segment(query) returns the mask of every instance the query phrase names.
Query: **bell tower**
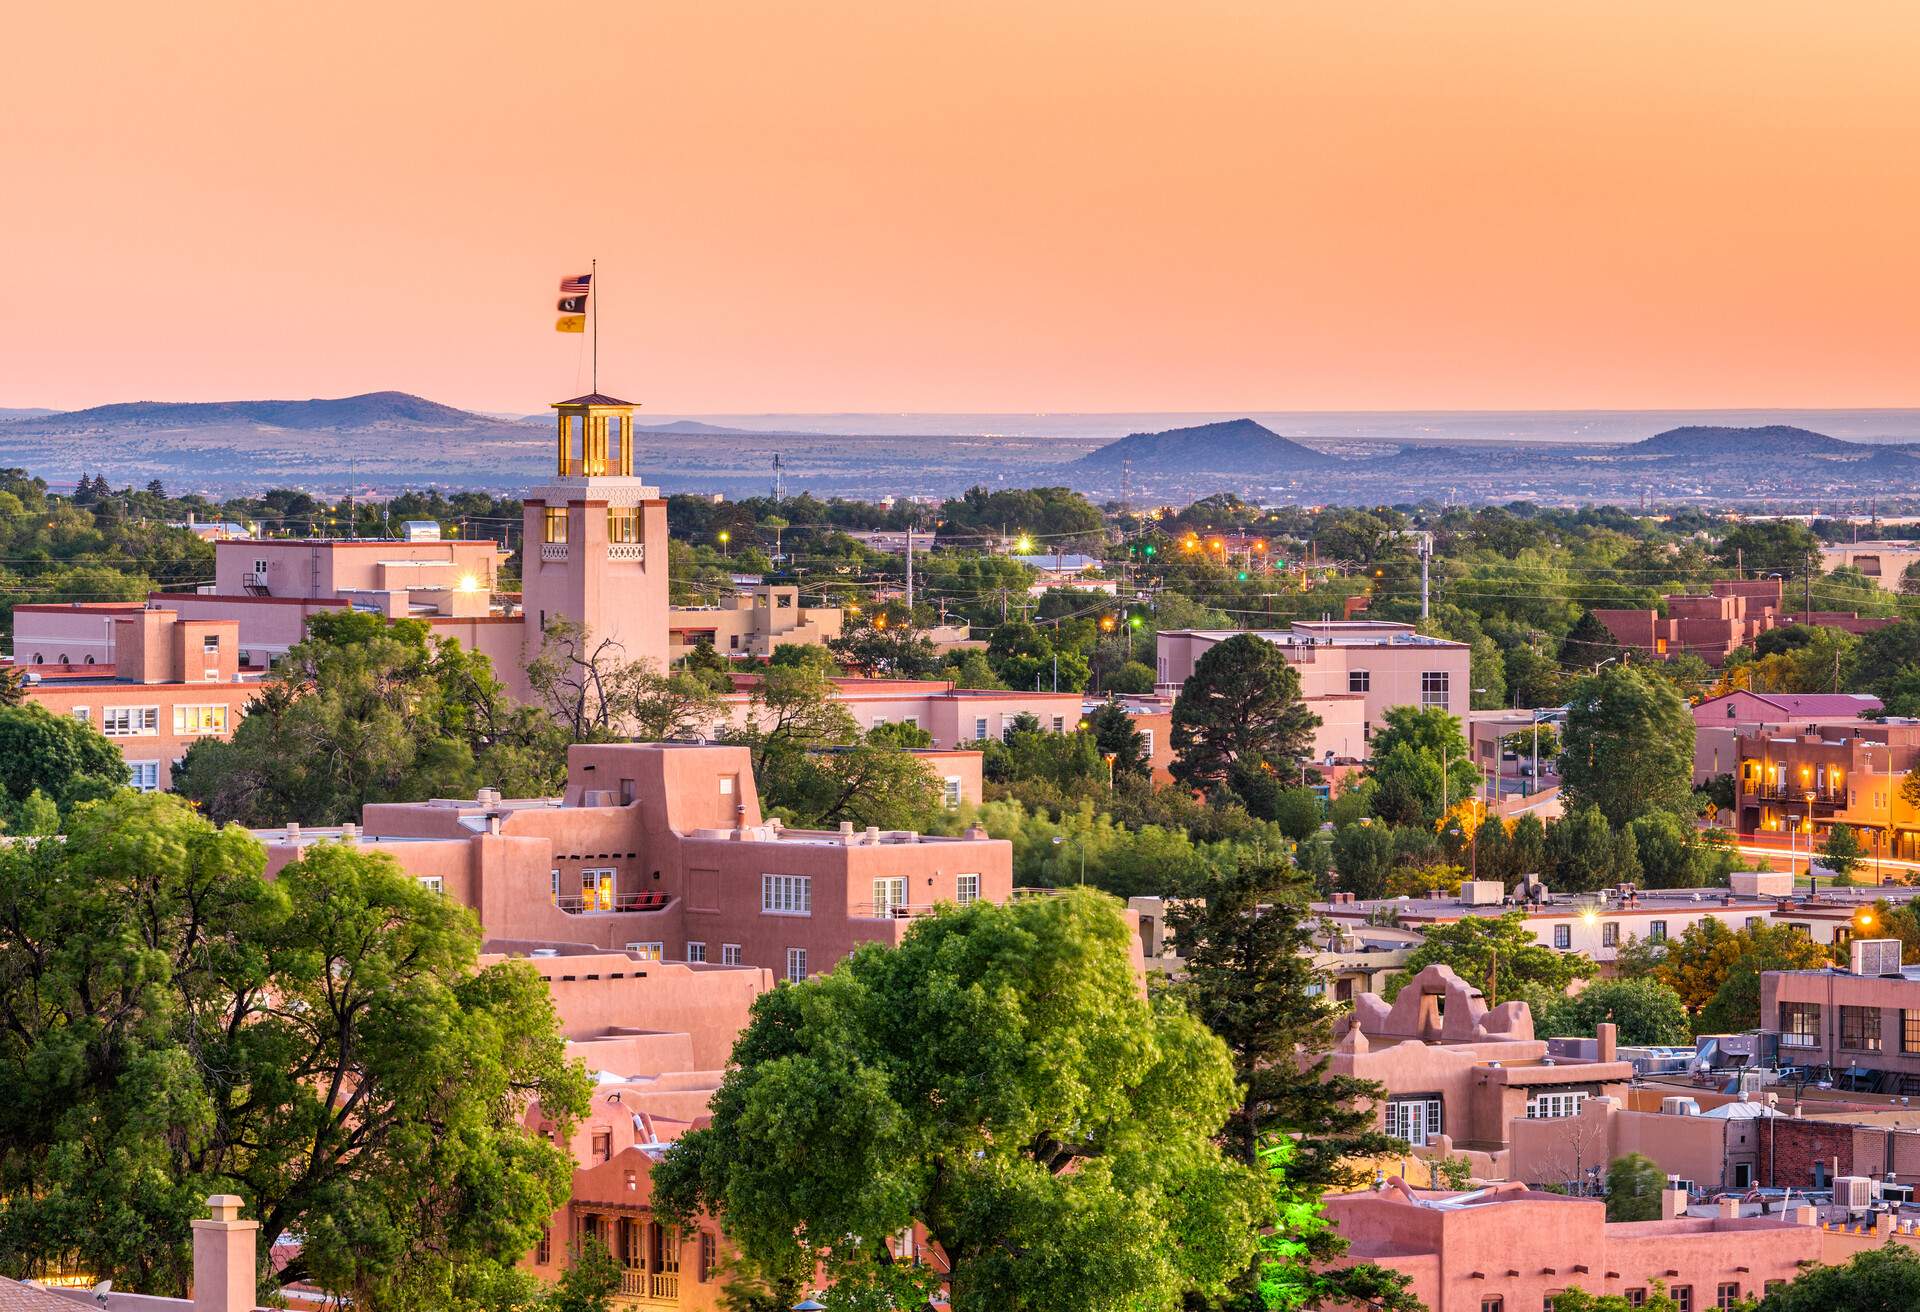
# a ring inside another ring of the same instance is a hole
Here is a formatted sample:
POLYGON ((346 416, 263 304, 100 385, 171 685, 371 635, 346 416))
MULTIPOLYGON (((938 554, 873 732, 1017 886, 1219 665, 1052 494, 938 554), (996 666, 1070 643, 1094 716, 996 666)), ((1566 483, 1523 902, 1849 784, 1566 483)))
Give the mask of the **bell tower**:
POLYGON ((557 416, 556 477, 529 492, 523 503, 523 650, 528 658, 538 652, 546 624, 562 616, 581 625, 594 643, 609 639, 619 645, 621 661, 645 660, 664 672, 668 648, 668 557, 665 501, 658 489, 633 476, 633 403, 596 393, 553 404, 557 416))

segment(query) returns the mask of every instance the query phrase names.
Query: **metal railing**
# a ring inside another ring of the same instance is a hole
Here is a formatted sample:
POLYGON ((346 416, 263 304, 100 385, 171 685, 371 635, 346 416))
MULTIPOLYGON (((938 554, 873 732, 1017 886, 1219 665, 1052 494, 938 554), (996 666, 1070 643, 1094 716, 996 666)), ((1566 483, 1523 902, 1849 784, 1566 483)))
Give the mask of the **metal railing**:
POLYGON ((644 912, 664 909, 671 900, 671 895, 663 892, 610 895, 605 897, 575 896, 560 896, 552 898, 552 904, 566 914, 587 914, 644 912))
POLYGON ((1757 799, 1787 803, 1805 804, 1808 799, 1808 793, 1812 793, 1814 805, 1846 804, 1848 796, 1846 790, 1829 787, 1810 789, 1779 785, 1763 782, 1745 785, 1744 790, 1748 795, 1757 799))

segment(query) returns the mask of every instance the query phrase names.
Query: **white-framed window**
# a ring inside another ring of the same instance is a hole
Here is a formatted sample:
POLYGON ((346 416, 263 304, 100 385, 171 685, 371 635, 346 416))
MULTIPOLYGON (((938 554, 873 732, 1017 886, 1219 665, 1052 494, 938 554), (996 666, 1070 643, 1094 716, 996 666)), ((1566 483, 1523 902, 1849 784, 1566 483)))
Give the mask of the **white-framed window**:
POLYGON ((1051 731, 1056 734, 1063 734, 1065 731, 1065 718, 1062 716, 1053 716, 1051 722, 1051 731))
POLYGON ((91 722, 91 712, 89 707, 83 706, 74 706, 70 712, 73 718, 84 724, 91 722))
POLYGON ((871 720, 871 728, 876 729, 885 726, 888 722, 888 717, 881 715, 874 715, 871 720))
POLYGON ((786 965, 784 978, 788 981, 797 983, 806 980, 808 973, 808 953, 806 948, 788 947, 785 954, 786 965))
POLYGON ((873 915, 877 917, 889 917, 904 909, 907 904, 906 879, 900 876, 875 878, 872 882, 872 893, 873 915))
POLYGON ((159 789, 159 763, 156 759, 149 761, 127 761, 130 772, 130 787, 139 792, 153 792, 159 789))
POLYGON ((1619 924, 1615 922, 1603 922, 1601 929, 1601 947, 1617 947, 1619 940, 1619 924))
POLYGON ((1586 1092, 1572 1091, 1565 1092, 1537 1094, 1527 1105, 1527 1118, 1532 1119, 1553 1119, 1577 1116, 1587 1096, 1586 1092))
POLYGON ((102 708, 101 729, 106 736, 137 736, 154 735, 158 733, 159 717, 159 706, 120 706, 102 708))
POLYGON ((707 959, 707 952, 705 942, 689 941, 686 946, 686 960, 690 963, 705 963, 707 959))
POLYGON ((985 741, 988 735, 988 719, 984 717, 977 717, 974 722, 974 732, 973 736, 976 741, 985 741))
POLYGON ((741 945, 732 943, 724 943, 721 950, 721 964, 735 966, 742 964, 742 950, 741 945))
POLYGON ((614 910, 616 870, 609 868, 583 869, 581 873, 581 894, 584 911, 609 911, 614 910))
POLYGON ((732 796, 734 781, 731 775, 719 777, 719 794, 723 796, 732 796))
POLYGON ((229 709, 226 705, 210 704, 206 705, 176 705, 173 709, 173 732, 179 736, 225 735, 229 728, 229 709))
POLYGON ((646 961, 665 961, 664 944, 660 941, 635 941, 626 944, 626 949, 646 961))
POLYGON ((1424 1145, 1442 1133, 1442 1100, 1436 1097, 1390 1099, 1386 1108, 1385 1133, 1417 1146, 1424 1145))
POLYGON ((1557 949, 1564 950, 1571 949, 1571 926, 1566 924, 1555 924, 1553 935, 1554 941, 1553 946, 1557 949))
POLYGON ((220 640, 217 634, 203 635, 202 651, 204 656, 217 656, 220 648, 220 640))
POLYGON ((551 897, 553 904, 557 906, 561 895, 561 871, 555 868, 550 871, 551 897))
POLYGON ((437 895, 444 895, 444 882, 441 876, 423 876, 418 878, 418 883, 426 890, 437 895))
POLYGON ((256 558, 254 562, 253 571, 257 578, 264 578, 268 571, 268 560, 256 558))
POLYGON ((1155 729, 1141 729, 1140 733, 1142 741, 1142 754, 1144 758, 1150 759, 1154 751, 1155 737, 1155 729))
POLYGON ((1421 674, 1421 703, 1423 707, 1438 706, 1444 708, 1449 705, 1449 673, 1444 671, 1426 671, 1421 674))
POLYGON ((957 776, 948 776, 943 778, 943 801, 948 808, 958 807, 963 800, 962 779, 957 776))
POLYGON ((914 715, 902 716, 901 723, 915 728, 919 728, 919 721, 917 716, 914 715))
POLYGON ((802 875, 762 874, 762 913, 810 916, 812 903, 811 892, 811 877, 802 875))
POLYGON ((978 873, 961 873, 956 876, 956 903, 964 907, 978 900, 980 877, 978 873))
POLYGON ((1349 670, 1349 693, 1370 693, 1370 670, 1349 670))

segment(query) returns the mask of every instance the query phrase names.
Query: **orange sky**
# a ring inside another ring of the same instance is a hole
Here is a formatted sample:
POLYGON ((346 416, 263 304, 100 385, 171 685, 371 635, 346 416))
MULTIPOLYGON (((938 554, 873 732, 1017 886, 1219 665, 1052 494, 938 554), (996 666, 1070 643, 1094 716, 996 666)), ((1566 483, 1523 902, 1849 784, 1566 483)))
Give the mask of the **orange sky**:
POLYGON ((529 411, 576 388, 577 343, 549 329, 555 280, 599 255, 606 291, 602 383, 660 412, 1920 405, 1920 4, 1691 0, 1314 0, 598 0, 576 3, 110 1, 11 6, 0 44, 0 406, 335 394, 394 387, 477 408, 529 411))

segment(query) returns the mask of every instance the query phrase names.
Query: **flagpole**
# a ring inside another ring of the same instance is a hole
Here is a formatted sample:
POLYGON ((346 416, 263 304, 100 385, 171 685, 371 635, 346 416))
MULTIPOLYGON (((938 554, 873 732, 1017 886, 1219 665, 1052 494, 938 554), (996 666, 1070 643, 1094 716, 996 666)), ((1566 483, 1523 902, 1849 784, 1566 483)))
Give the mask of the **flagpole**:
POLYGON ((596 297, 598 292, 597 258, 590 260, 589 295, 589 308, 592 313, 593 322, 592 363, 592 391, 597 394, 597 342, 598 314, 596 297))

